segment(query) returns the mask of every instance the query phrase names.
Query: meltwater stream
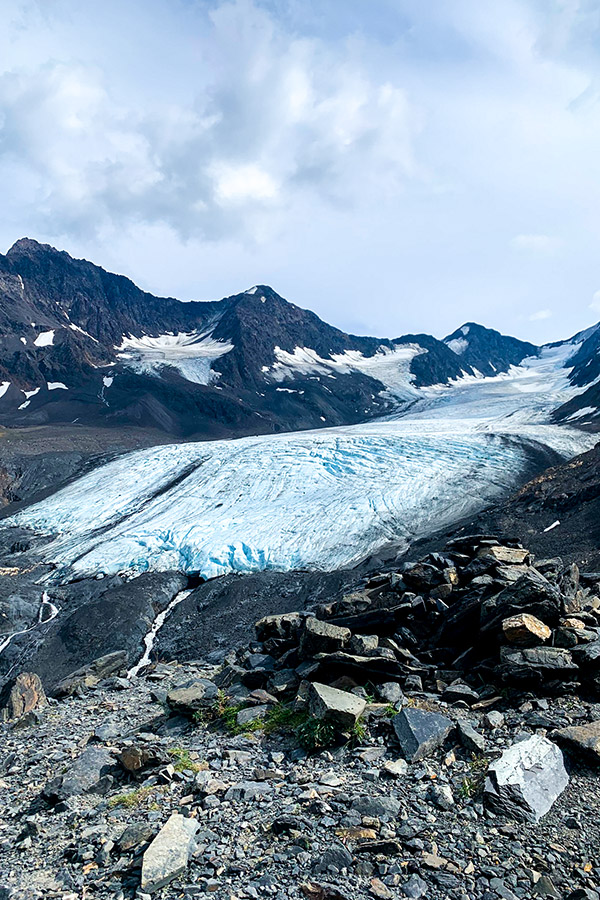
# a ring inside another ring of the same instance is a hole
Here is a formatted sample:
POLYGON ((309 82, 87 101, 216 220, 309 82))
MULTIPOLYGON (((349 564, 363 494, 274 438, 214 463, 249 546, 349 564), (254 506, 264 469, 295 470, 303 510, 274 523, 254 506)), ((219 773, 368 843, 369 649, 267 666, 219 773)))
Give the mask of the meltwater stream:
POLYGON ((0 654, 6 649, 12 640, 16 637, 30 632, 37 628, 40 624, 45 624, 49 622, 57 616, 59 611, 57 607, 50 601, 48 594, 44 591, 41 598, 41 602, 37 617, 37 621, 32 625, 27 628, 19 630, 4 636, 0 635, 0 654))
POLYGON ((175 595, 166 608, 157 615, 150 630, 145 636, 143 641, 145 649, 142 657, 127 673, 127 678, 130 679, 138 675, 138 673, 150 663, 150 658, 157 634, 165 622, 172 610, 188 596, 193 592, 190 590, 184 590, 175 595))

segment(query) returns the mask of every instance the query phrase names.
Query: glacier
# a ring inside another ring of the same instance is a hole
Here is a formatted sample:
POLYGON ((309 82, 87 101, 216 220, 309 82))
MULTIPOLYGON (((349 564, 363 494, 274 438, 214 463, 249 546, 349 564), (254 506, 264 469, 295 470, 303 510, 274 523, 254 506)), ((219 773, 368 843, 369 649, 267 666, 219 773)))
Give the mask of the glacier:
MULTIPOLYGON (((598 438, 572 427, 551 424, 551 411, 578 391, 568 383, 568 358, 578 347, 562 346, 548 349, 505 374, 492 377, 466 376, 451 384, 421 389, 412 405, 387 418, 355 426, 209 442, 176 444, 134 451, 99 468, 41 502, 17 513, 6 522, 54 537, 43 549, 44 559, 56 563, 58 578, 70 572, 89 575, 174 569, 208 578, 231 572, 303 569, 329 570, 352 565, 388 544, 408 546, 414 539, 451 524, 505 495, 527 473, 534 451, 547 447, 566 459, 593 446, 598 438)), ((293 389, 293 372, 280 384, 293 389)))

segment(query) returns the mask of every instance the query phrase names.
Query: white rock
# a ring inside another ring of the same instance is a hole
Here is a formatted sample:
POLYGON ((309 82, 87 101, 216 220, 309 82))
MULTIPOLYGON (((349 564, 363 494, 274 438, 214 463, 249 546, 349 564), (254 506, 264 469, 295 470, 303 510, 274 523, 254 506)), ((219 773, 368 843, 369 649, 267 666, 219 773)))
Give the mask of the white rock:
POLYGON ((193 819, 187 818, 174 812, 145 852, 143 857, 141 879, 141 889, 151 893, 160 889, 182 874, 186 872, 190 855, 193 849, 194 837, 198 828, 198 823, 193 819))
POLYGON ((569 778, 564 765, 563 754, 557 746, 541 735, 535 735, 527 740, 516 744, 504 751, 501 757, 490 765, 484 791, 486 802, 493 811, 523 821, 537 822, 545 815, 568 784, 569 778))

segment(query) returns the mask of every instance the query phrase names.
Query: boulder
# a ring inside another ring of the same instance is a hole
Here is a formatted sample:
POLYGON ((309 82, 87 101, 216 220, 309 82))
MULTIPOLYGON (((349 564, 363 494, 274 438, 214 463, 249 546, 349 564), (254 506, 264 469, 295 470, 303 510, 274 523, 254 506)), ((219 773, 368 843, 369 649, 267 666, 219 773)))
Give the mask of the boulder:
POLYGON ((573 657, 581 668, 595 670, 600 669, 600 640, 573 648, 573 657))
POLYGON ((485 599, 481 605, 481 629, 485 632, 499 632, 504 619, 526 612, 540 619, 550 625, 556 624, 562 612, 561 596, 557 587, 549 582, 546 578, 534 569, 530 570, 495 596, 485 599))
POLYGON ((383 702, 394 705, 400 705, 404 700, 404 696, 401 686, 396 682, 386 682, 375 686, 375 692, 379 699, 383 702))
POLYGON ((358 655, 367 654, 377 649, 379 644, 379 639, 378 635, 373 635, 357 634, 352 636, 349 645, 350 652, 358 655))
POLYGON ((303 659, 310 658, 320 653, 333 653, 342 649, 351 637, 350 629, 331 624, 311 617, 306 620, 300 641, 300 654, 303 659))
POLYGON ((436 749, 442 745, 454 728, 453 722, 441 714, 416 708, 405 708, 391 720, 404 758, 408 761, 415 761, 431 755, 436 749))
POLYGON ((203 709, 209 708, 217 698, 218 688, 212 681, 202 678, 192 678, 184 684, 169 691, 167 695, 167 703, 173 712, 190 717, 203 709))
POLYGON ((570 726, 553 732, 551 737, 559 743, 563 744, 568 748, 579 752, 591 759, 597 764, 600 764, 600 721, 595 721, 584 725, 570 726))
POLYGON ((522 821, 537 822, 546 814, 568 784, 569 778, 564 765, 563 754, 556 745, 541 735, 535 735, 527 740, 515 744, 503 752, 501 757, 490 764, 484 788, 484 800, 493 812, 522 821))
POLYGON ((263 642, 274 637, 285 641, 292 641, 296 640, 300 633, 305 616, 298 612, 293 612, 277 615, 268 615, 256 622, 255 628, 257 640, 263 642))
POLYGON ((105 748, 91 745, 86 748, 64 773, 51 780, 44 788, 42 792, 42 798, 47 802, 52 805, 73 796, 85 793, 105 793, 112 783, 112 777, 108 778, 116 769, 116 761, 113 755, 105 748))
POLYGON ((510 643, 522 646, 531 646, 542 643, 550 638, 552 633, 550 628, 535 616, 527 613, 521 613, 503 620, 502 623, 502 629, 504 636, 510 643))
POLYGON ((578 668, 569 650, 555 647, 540 647, 517 649, 502 647, 500 653, 500 662, 499 671, 506 681, 542 683, 548 679, 571 681, 575 678, 578 668))
POLYGON ((583 594, 580 588, 580 575, 578 566, 573 563, 563 575, 559 582, 559 586, 562 593, 563 612, 567 615, 578 612, 582 609, 583 594))
POLYGON ((195 819, 187 818, 177 813, 173 813, 143 855, 141 878, 141 891, 151 893, 157 891, 168 884, 176 878, 186 872, 190 856, 194 846, 194 837, 199 826, 195 819))
POLYGON ((144 770, 158 766, 169 762, 169 757, 162 748, 142 745, 131 745, 123 749, 118 757, 119 761, 125 770, 131 774, 136 774, 144 770))
POLYGON ((331 722, 342 731, 350 730, 364 712, 366 707, 366 701, 362 698, 350 693, 315 682, 309 685, 308 696, 308 706, 310 714, 318 719, 331 722))
POLYGON ((484 754, 486 747, 486 742, 484 737, 478 732, 467 722, 459 722, 457 725, 458 734, 462 744, 467 751, 477 754, 484 754))
POLYGON ((456 682, 445 688, 442 694, 442 700, 447 703, 454 703, 462 701, 470 705, 479 701, 481 696, 469 686, 461 682, 456 682))
POLYGON ((17 719, 32 711, 47 706, 47 700, 41 680, 37 674, 24 672, 5 683, 0 694, 0 721, 7 721, 17 719))
POLYGON ((521 548, 511 548, 499 545, 494 546, 482 547, 478 552, 478 557, 490 557, 495 561, 507 565, 522 565, 529 556, 529 550, 521 548))
POLYGON ((128 657, 127 651, 120 650, 105 655, 94 660, 87 665, 73 672, 57 683, 51 692, 52 696, 59 698, 73 695, 77 690, 95 687, 100 681, 124 670, 126 666, 128 657))

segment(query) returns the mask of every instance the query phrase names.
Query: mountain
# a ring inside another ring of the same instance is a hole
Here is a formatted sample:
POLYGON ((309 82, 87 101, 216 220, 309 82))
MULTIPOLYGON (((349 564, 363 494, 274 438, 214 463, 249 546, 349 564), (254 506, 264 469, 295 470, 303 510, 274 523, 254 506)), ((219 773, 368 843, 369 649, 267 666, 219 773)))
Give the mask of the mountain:
POLYGON ((580 427, 596 429, 600 426, 600 323, 574 335, 566 344, 574 347, 566 363, 571 367, 569 378, 572 385, 579 389, 571 399, 557 409, 555 416, 557 421, 575 423, 580 427))
POLYGON ((444 343, 463 360, 466 366, 470 367, 485 376, 493 376, 499 373, 508 371, 511 366, 518 366, 525 358, 538 355, 539 348, 530 343, 506 336, 495 330, 484 327, 472 322, 465 324, 444 339, 444 343))
POLYGON ((350 335, 323 322, 316 314, 290 303, 265 284, 213 302, 187 302, 155 296, 139 289, 131 280, 25 237, 0 258, 0 422, 11 427, 69 423, 107 427, 141 426, 184 437, 227 437, 357 423, 381 416, 419 398, 419 389, 453 381, 465 375, 504 373, 538 348, 471 323, 442 341, 425 334, 405 335, 392 340, 350 335))

